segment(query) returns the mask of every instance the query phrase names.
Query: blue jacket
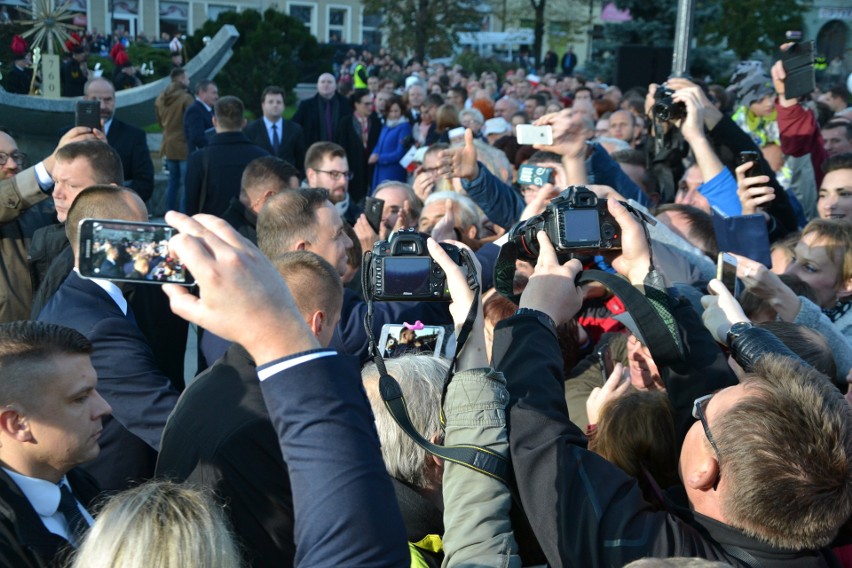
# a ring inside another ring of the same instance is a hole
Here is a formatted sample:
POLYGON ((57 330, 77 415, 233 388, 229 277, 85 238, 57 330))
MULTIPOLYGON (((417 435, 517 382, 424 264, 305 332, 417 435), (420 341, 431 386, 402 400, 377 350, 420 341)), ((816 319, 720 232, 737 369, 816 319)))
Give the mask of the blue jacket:
POLYGON ((404 156, 407 150, 404 140, 410 137, 412 132, 411 124, 406 121, 391 127, 383 126, 373 153, 379 155, 379 161, 375 164, 372 185, 372 190, 384 181, 391 180, 405 182, 407 178, 407 172, 399 163, 400 159, 404 156))

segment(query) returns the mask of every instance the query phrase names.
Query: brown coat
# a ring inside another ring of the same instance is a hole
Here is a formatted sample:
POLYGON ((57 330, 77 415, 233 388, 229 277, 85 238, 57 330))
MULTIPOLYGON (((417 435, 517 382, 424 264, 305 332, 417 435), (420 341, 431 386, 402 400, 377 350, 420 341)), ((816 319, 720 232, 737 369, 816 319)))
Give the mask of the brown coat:
POLYGON ((184 111, 195 101, 193 97, 181 83, 171 82, 157 98, 155 103, 157 119, 163 130, 163 137, 160 149, 160 155, 170 160, 188 160, 188 151, 183 126, 184 111))

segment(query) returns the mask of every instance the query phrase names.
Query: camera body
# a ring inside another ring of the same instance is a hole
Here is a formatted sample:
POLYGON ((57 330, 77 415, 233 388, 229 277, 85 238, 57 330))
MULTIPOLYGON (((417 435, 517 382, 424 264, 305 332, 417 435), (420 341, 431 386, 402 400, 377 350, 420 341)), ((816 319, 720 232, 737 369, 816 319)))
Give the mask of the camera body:
MULTIPOLYGON (((374 245, 368 266, 368 289, 364 292, 375 301, 451 301, 444 271, 429 255, 426 243, 428 236, 413 229, 404 229, 391 234, 387 241, 378 241, 374 245)), ((439 243, 456 264, 463 264, 460 249, 454 245, 439 243)))
POLYGON ((606 199, 600 199, 590 190, 584 186, 570 186, 553 199, 542 214, 516 224, 509 232, 509 241, 518 248, 518 258, 533 262, 538 258, 539 249, 536 234, 544 229, 557 253, 594 253, 604 250, 621 250, 621 228, 615 219, 608 211, 606 199))
POLYGON ((654 97, 655 101, 653 107, 654 116, 663 121, 675 121, 686 117, 686 105, 681 102, 675 102, 672 98, 674 91, 664 86, 660 86, 656 91, 654 97))

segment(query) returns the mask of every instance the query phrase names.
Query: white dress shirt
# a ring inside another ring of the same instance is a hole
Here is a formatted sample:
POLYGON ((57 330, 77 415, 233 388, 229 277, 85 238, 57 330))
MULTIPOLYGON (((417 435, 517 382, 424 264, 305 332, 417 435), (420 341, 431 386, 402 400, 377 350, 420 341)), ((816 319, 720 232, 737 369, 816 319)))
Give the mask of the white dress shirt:
MULTIPOLYGON (((59 484, 45 480, 22 475, 6 468, 2 468, 19 487, 41 519, 45 527, 48 531, 61 537, 68 541, 72 542, 67 521, 62 513, 58 509, 61 497, 59 484)), ((82 504, 77 500, 77 506, 87 523, 91 526, 94 521, 92 517, 82 504)), ((65 477, 59 482, 71 489, 65 477)))

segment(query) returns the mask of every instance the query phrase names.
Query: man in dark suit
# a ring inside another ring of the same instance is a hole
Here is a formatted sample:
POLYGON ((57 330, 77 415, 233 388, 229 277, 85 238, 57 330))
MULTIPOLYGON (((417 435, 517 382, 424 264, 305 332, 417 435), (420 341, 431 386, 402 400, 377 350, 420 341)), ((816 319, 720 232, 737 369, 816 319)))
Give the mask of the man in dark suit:
POLYGON ((91 362, 92 344, 76 330, 29 320, 0 325, 0 466, 0 560, 4 566, 26 567, 58 564, 63 553, 76 546, 92 519, 87 509, 99 492, 96 481, 76 466, 98 457, 102 422, 112 411, 96 389, 97 376, 91 362))
MULTIPOLYGON (((184 393, 166 425, 156 471, 156 476, 203 485, 213 490, 225 505, 235 531, 254 568, 292 566, 295 554, 293 501, 288 470, 278 445, 274 428, 263 400, 255 362, 243 347, 233 344, 219 361, 195 380, 184 393)), ((275 261, 276 267, 287 283, 300 314, 323 347, 327 346, 339 315, 342 299, 342 283, 334 267, 317 255, 304 251, 286 253, 275 261)))
POLYGON ((350 95, 349 100, 354 111, 352 115, 342 120, 338 126, 335 137, 339 145, 344 148, 352 176, 349 186, 350 199, 355 203, 360 203, 368 194, 372 178, 372 166, 368 161, 377 143, 382 127, 381 121, 373 110, 373 101, 368 89, 357 89, 350 95))
POLYGON ((140 129, 114 118, 115 110, 115 89, 109 80, 102 78, 95 78, 87 82, 84 91, 84 100, 100 100, 100 112, 103 130, 107 137, 107 141, 117 152, 121 160, 124 176, 124 185, 136 191, 144 201, 148 201, 153 194, 154 168, 148 147, 145 133, 140 129))
MULTIPOLYGON (((122 490, 153 475, 162 429, 179 396, 157 365, 152 351, 117 285, 106 280, 85 280, 75 271, 68 276, 39 316, 39 320, 71 327, 86 335, 94 346, 92 364, 97 372, 103 397, 114 407, 113 417, 105 421, 101 441, 103 450, 98 458, 84 468, 98 480, 103 490, 122 490)), ((147 210, 137 195, 129 189, 112 186, 96 185, 81 192, 71 206, 66 225, 68 237, 76 257, 79 221, 86 217, 143 221, 147 220, 147 210)))
POLYGON ((185 183, 186 187, 186 212, 191 215, 201 212, 220 216, 227 210, 232 198, 239 196, 241 175, 247 164, 258 157, 270 155, 267 151, 252 143, 242 131, 245 124, 243 103, 238 97, 227 96, 220 99, 216 102, 213 121, 216 132, 209 145, 191 154, 189 158, 185 183))
POLYGON ((346 97, 337 93, 337 81, 331 73, 325 73, 319 76, 317 83, 317 93, 314 97, 301 101, 296 113, 293 117, 293 121, 301 125, 305 135, 305 146, 309 147, 317 141, 334 141, 334 134, 338 124, 347 116, 353 113, 346 97))
POLYGON ((283 114, 285 110, 284 91, 281 87, 273 86, 267 86, 262 93, 262 105, 263 117, 248 124, 245 128, 244 133, 254 144, 266 150, 272 155, 294 165, 299 169, 300 175, 304 176, 303 168, 306 148, 303 129, 297 122, 283 120, 283 114))
POLYGON ((185 110, 183 125, 186 141, 189 153, 206 146, 208 142, 206 132, 213 127, 213 109, 218 99, 218 87, 213 81, 203 80, 196 85, 196 101, 185 110))

